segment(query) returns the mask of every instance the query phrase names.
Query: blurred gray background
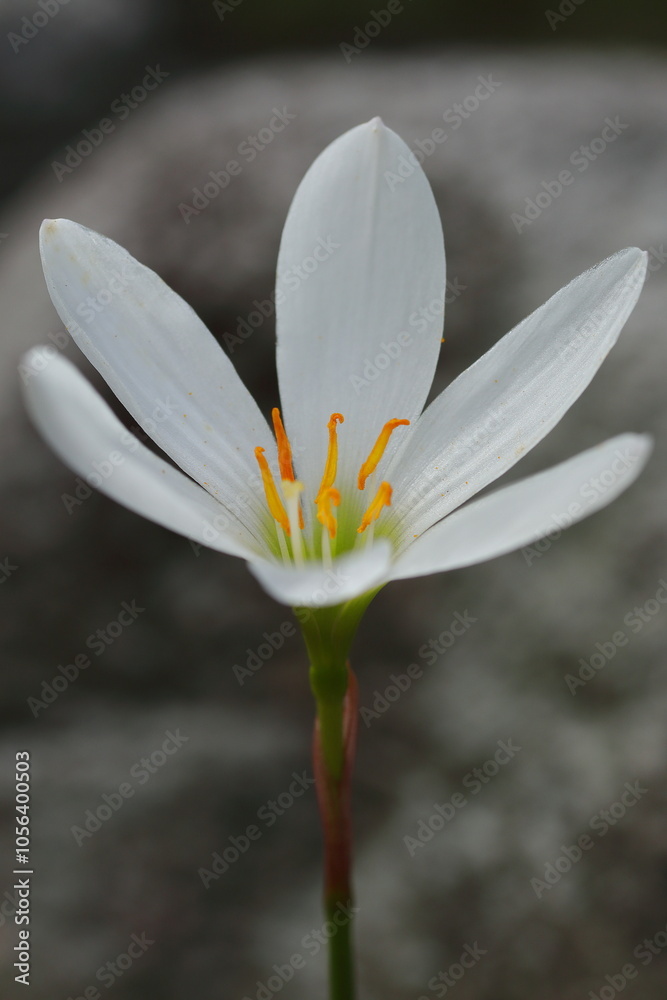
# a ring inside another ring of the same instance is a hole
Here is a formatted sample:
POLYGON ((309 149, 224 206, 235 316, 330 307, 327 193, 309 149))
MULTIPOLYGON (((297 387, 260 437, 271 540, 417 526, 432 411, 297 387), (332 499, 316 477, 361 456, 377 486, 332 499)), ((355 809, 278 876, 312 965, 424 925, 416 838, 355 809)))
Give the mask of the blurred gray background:
POLYGON ((6 996, 22 996, 13 976, 13 763, 15 751, 30 750, 33 770, 32 992, 35 1000, 113 995, 117 1000, 258 999, 277 992, 279 972, 298 953, 304 964, 278 992, 296 1000, 324 996, 324 957, 310 933, 323 925, 319 902, 320 839, 312 787, 296 796, 295 773, 308 785, 312 712, 302 640, 293 633, 269 656, 265 634, 290 633, 291 613, 266 597, 240 561, 201 550, 92 493, 76 495, 77 479, 50 453, 22 414, 16 367, 32 344, 50 343, 101 382, 65 336, 43 284, 36 245, 43 217, 68 217, 117 239, 188 299, 220 339, 266 412, 277 402, 272 317, 238 343, 238 324, 271 292, 281 226, 298 181, 325 143, 377 113, 413 147, 442 126, 449 135, 424 161, 444 224, 451 292, 435 392, 576 274, 628 244, 650 250, 650 277, 626 330, 585 396, 512 476, 524 476, 625 430, 653 432, 657 451, 638 483, 609 508, 544 545, 459 572, 391 585, 371 605, 353 650, 363 708, 354 802, 361 997, 396 1000, 455 995, 460 1000, 572 1000, 621 992, 630 999, 662 999, 667 978, 667 781, 665 639, 665 404, 667 266, 667 134, 661 16, 651 3, 627 32, 614 5, 572 4, 552 24, 542 8, 469 24, 461 13, 408 6, 355 55, 343 49, 372 18, 366 6, 347 4, 317 15, 288 3, 281 23, 257 0, 233 6, 70 1, 24 43, 11 40, 42 7, 22 2, 3 5, 0 70, 8 94, 2 128, 4 201, 0 218, 2 534, 0 599, 3 648, 1 981, 6 996), (270 120, 276 106, 296 117, 188 224, 179 209, 270 120), (576 178, 528 224, 512 221, 568 167, 576 178), (411 840, 458 792, 467 803, 420 848, 411 840), (64 159, 105 117, 115 125, 79 164, 64 159), (455 107, 473 95, 481 77, 497 82, 492 94, 451 128, 455 107), (427 654, 458 615, 476 619, 444 653, 427 654), (110 637, 124 601, 144 610, 108 644, 94 644, 98 629, 110 637), (413 663, 424 671, 395 702, 392 678, 413 663), (157 66, 169 76, 142 100, 131 92, 157 66), (92 664, 65 685, 62 670, 87 652, 92 664), (620 123, 618 138, 597 150, 606 119, 620 123), (520 748, 505 765, 492 764, 500 741, 520 748), (264 663, 240 685, 237 675, 253 655, 264 663), (213 877, 213 855, 226 853, 228 869, 213 877))

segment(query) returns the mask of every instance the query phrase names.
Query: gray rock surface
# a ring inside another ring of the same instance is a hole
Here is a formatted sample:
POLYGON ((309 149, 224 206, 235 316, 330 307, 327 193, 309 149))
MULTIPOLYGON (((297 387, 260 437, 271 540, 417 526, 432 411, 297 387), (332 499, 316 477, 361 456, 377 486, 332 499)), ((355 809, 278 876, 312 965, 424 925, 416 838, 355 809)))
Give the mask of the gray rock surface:
MULTIPOLYGON (((663 604, 637 628, 633 609, 653 600, 667 574, 665 550, 665 333, 667 205, 666 69, 657 59, 587 53, 435 52, 428 57, 376 58, 370 48, 350 66, 338 58, 255 63, 158 89, 59 182, 50 161, 1 220, 0 442, 5 555, 16 568, 1 586, 4 660, 2 761, 29 747, 34 766, 34 1000, 82 996, 101 967, 126 951, 132 933, 155 942, 112 985, 117 1000, 250 998, 297 951, 308 961, 281 993, 294 999, 324 996, 323 955, 310 956, 303 936, 319 925, 319 837, 312 789, 270 822, 270 805, 309 764, 311 709, 304 652, 294 635, 241 687, 232 669, 291 617, 261 592, 241 563, 191 546, 94 493, 68 513, 62 499, 77 483, 30 428, 20 406, 15 369, 22 352, 36 343, 60 342, 60 326, 41 279, 36 236, 42 217, 70 217, 120 241, 185 295, 231 351, 241 373, 266 410, 276 402, 273 320, 269 318, 248 339, 234 340, 239 320, 270 294, 281 226, 297 183, 322 146, 346 129, 379 113, 412 147, 442 127, 448 135, 423 162, 443 217, 450 279, 464 289, 450 303, 436 390, 576 274, 627 244, 651 248, 652 274, 625 332, 587 393, 515 473, 522 476, 627 429, 656 435, 656 454, 639 482, 611 507, 532 553, 517 553, 465 571, 392 585, 373 602, 353 652, 366 709, 412 661, 424 667, 424 676, 362 728, 356 783, 358 933, 363 997, 387 999, 438 995, 428 982, 476 943, 486 952, 455 987, 458 1000, 572 1000, 600 990, 629 961, 639 970, 628 996, 663 997, 666 957, 633 958, 634 948, 665 929, 667 687, 663 604), (188 225, 179 209, 270 120, 276 106, 296 116, 188 225), (134 600, 146 610, 44 709, 30 702, 118 613, 121 603, 134 600), (198 872, 253 823, 262 831, 257 841, 206 888, 198 872), (458 792, 467 803, 428 843, 409 852, 405 840, 458 792), (565 681, 620 629, 629 639, 574 695, 565 681), (585 833, 593 845, 539 897, 531 883, 585 833), (127 781, 134 793, 79 846, 72 831, 127 781), (466 611, 477 621, 431 665, 419 651, 466 611), (568 167, 575 178, 529 225, 511 221, 568 167), (140 759, 160 751, 167 730, 189 738, 142 783, 140 759), (470 772, 494 758, 500 740, 522 748, 477 790, 470 772), (580 170, 583 153, 608 119, 617 122, 618 138, 580 170), (473 95, 481 77, 500 83, 456 128, 456 106, 473 95), (619 801, 627 781, 641 788, 636 804, 612 809, 613 826, 599 816, 619 801)), ((0 982, 12 989, 14 926, 4 925, 0 982)), ((12 844, 11 774, 6 766, 2 786, 4 841, 12 844)), ((71 343, 64 352, 99 382, 71 343)))

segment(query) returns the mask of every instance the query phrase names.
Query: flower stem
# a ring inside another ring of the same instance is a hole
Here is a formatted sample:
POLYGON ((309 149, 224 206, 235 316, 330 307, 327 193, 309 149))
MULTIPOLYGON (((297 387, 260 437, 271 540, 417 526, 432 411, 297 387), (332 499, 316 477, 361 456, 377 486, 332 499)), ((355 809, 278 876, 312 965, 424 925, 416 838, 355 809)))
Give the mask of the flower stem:
POLYGON ((328 926, 330 1000, 354 1000, 355 992, 351 930, 354 911, 351 882, 351 776, 356 746, 358 714, 357 681, 347 664, 347 685, 342 697, 316 697, 317 712, 313 744, 314 775, 324 838, 324 909, 328 926))
POLYGON ((356 679, 348 663, 349 649, 364 611, 381 587, 337 606, 295 608, 307 648, 310 665, 310 682, 316 705, 316 717, 313 745, 314 774, 324 842, 324 906, 327 924, 326 930, 329 949, 329 1000, 355 1000, 352 937, 352 921, 357 909, 353 904, 351 880, 351 781, 356 745, 358 718, 358 695, 356 679))

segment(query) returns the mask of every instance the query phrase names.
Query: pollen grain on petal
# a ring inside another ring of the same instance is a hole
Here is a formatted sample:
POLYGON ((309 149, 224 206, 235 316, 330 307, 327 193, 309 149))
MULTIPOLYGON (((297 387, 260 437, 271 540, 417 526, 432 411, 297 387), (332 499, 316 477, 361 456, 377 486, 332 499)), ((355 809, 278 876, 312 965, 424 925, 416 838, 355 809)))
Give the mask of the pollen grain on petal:
POLYGON ((282 527, 289 536, 290 533, 290 525, 287 513, 280 498, 270 469, 264 454, 265 449, 261 446, 255 447, 255 456, 259 466, 268 507, 272 516, 282 527))
POLYGON ((357 530, 358 533, 363 533, 381 514, 383 507, 391 505, 392 493, 392 486, 384 480, 380 485, 374 498, 368 507, 357 530))
POLYGON ((362 465, 359 471, 357 485, 359 490, 364 490, 368 477, 374 472, 382 457, 385 451, 391 435, 397 426, 404 425, 409 425, 410 421, 406 419, 397 419, 395 418, 387 422, 382 429, 368 457, 362 465))

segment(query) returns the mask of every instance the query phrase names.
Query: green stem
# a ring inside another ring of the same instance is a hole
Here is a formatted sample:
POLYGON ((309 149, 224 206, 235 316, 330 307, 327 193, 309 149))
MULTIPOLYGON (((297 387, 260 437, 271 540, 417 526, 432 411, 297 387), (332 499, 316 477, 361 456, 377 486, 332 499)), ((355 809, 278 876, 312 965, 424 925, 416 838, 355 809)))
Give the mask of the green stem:
POLYGON ((354 1000, 355 993, 354 980, 354 964, 351 934, 352 921, 348 918, 342 926, 335 925, 335 918, 341 919, 341 914, 351 913, 352 907, 351 900, 345 902, 329 900, 326 904, 325 911, 329 922, 333 923, 337 928, 337 932, 329 938, 329 992, 330 1000, 354 1000))
POLYGON ((343 728, 343 701, 316 700, 316 721, 319 745, 324 758, 324 762, 327 774, 330 779, 340 779, 343 771, 345 758, 343 728))
POLYGON ((351 877, 352 834, 351 829, 351 779, 355 753, 358 716, 357 682, 347 662, 350 645, 365 609, 378 591, 379 587, 339 606, 295 609, 309 654, 311 687, 316 703, 316 717, 313 747, 314 770, 319 808, 324 838, 324 904, 329 952, 329 1000, 354 1000, 355 994, 353 961, 352 924, 354 912, 351 877))
POLYGON ((330 1000, 354 1000, 354 973, 351 929, 354 911, 351 882, 351 775, 356 743, 357 713, 357 685, 352 671, 347 668, 345 694, 337 699, 316 697, 317 712, 313 749, 315 778, 324 838, 324 908, 328 925, 326 932, 329 945, 329 972, 330 1000))

